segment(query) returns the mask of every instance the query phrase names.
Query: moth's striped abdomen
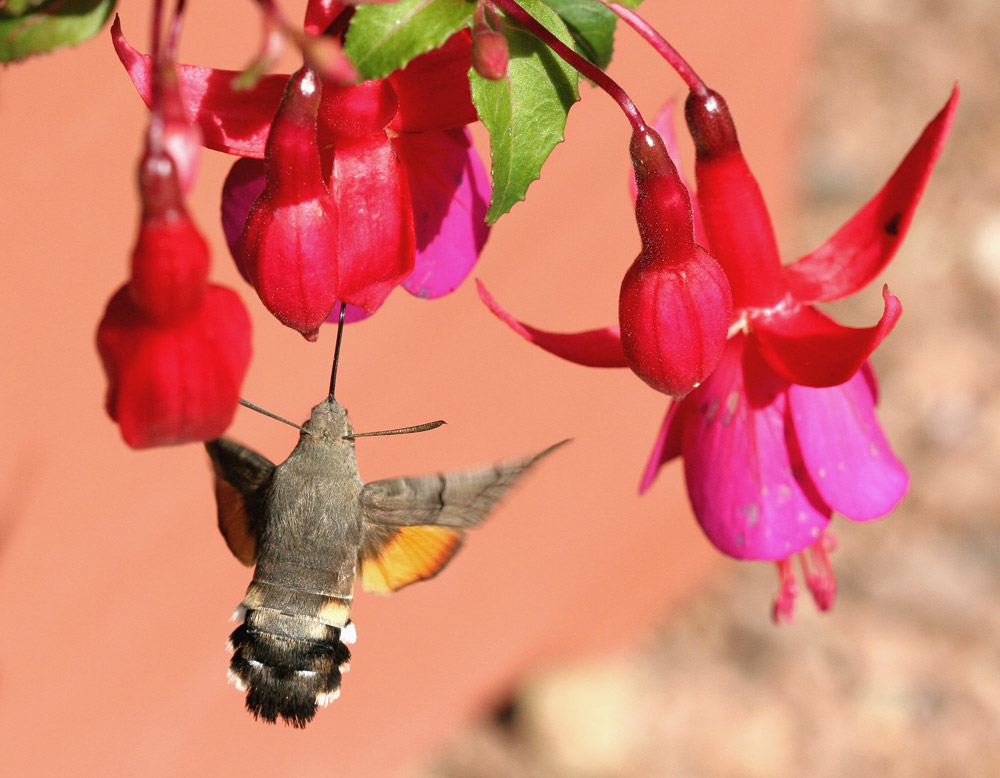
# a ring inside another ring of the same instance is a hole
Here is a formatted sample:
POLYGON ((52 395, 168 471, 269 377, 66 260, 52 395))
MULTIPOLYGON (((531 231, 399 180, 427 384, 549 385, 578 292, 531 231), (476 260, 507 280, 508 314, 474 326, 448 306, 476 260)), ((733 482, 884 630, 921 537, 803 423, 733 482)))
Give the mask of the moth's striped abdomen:
POLYGON ((245 621, 229 636, 233 654, 228 675, 240 690, 247 690, 246 707, 255 716, 273 724, 280 717, 293 726, 302 727, 314 717, 318 705, 325 705, 339 695, 342 673, 347 670, 351 654, 346 644, 354 641, 354 626, 348 621, 349 604, 336 598, 253 582, 241 608, 245 621))

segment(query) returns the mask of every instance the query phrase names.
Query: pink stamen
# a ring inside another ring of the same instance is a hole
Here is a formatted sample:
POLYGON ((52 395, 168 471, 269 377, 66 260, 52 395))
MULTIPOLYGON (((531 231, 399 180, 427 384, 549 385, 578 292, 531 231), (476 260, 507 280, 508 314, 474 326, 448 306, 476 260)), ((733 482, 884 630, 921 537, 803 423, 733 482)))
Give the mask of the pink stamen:
POLYGON ((833 570, 828 555, 836 546, 836 541, 830 534, 824 533, 818 541, 799 555, 804 577, 816 605, 822 611, 827 611, 833 606, 837 590, 837 586, 833 570))
POLYGON ((794 603, 799 593, 799 589, 794 571, 791 557, 776 562, 779 578, 779 588, 774 600, 772 611, 772 619, 775 624, 790 623, 794 621, 794 603))

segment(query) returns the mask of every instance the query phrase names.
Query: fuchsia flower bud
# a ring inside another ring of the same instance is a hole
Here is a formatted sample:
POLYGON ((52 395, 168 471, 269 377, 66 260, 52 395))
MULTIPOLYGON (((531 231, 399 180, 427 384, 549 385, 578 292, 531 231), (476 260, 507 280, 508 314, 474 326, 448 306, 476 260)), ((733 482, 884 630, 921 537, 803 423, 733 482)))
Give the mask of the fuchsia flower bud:
POLYGON ((317 119, 321 96, 320 81, 310 69, 302 68, 290 78, 269 135, 266 150, 266 186, 251 211, 243 232, 240 251, 246 272, 265 306, 283 323, 299 331, 309 340, 316 340, 321 325, 337 302, 340 283, 338 260, 338 215, 336 206, 323 180, 317 137, 317 119))
MULTIPOLYGON (((147 151, 140 164, 140 187, 143 203, 139 234, 131 261, 132 278, 113 295, 97 331, 97 345, 108 380, 106 411, 119 425, 126 444, 138 448, 217 438, 230 424, 239 399, 239 390, 250 359, 250 320, 238 296, 229 289, 208 284, 209 255, 207 245, 184 208, 173 163, 160 144, 159 150, 147 151)), ((158 131, 155 120, 150 145, 155 145, 158 131)))
POLYGON ((634 132, 630 148, 637 182, 636 214, 643 249, 622 280, 619 302, 620 341, 629 367, 653 389, 682 398, 715 370, 723 351, 732 314, 732 299, 726 275, 716 261, 695 243, 691 199, 658 133, 648 128, 643 132, 634 132))
POLYGON ((471 55, 471 64, 476 73, 486 79, 496 81, 506 77, 509 58, 508 44, 505 37, 502 33, 488 29, 473 32, 471 55))
POLYGON ((475 9, 470 56, 472 67, 479 76, 488 80, 498 81, 506 76, 509 59, 509 50, 505 36, 496 29, 496 12, 491 3, 489 9, 495 23, 491 26, 486 17, 488 2, 480 2, 475 9))

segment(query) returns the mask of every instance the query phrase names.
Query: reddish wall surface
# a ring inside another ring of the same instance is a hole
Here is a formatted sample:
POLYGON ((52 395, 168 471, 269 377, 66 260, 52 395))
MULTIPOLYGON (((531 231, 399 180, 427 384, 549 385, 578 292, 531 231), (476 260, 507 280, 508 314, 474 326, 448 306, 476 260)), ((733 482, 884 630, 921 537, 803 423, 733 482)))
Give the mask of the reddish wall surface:
MULTIPOLYGON (((80 48, 5 69, 0 80, 0 219, 2 379, 0 386, 0 518, 10 526, 0 561, 0 769, 6 775, 256 775, 260 774, 386 776, 405 769, 470 715, 494 703, 533 665, 626 646, 704 579, 715 558, 689 515, 676 465, 640 500, 635 486, 667 402, 625 371, 588 370, 549 357, 519 340, 483 309, 471 284, 433 305, 396 293, 375 319, 348 329, 338 389, 357 429, 382 429, 446 417, 448 426, 425 435, 358 442, 362 477, 375 478, 492 461, 572 436, 576 442, 545 462, 470 541, 442 577, 385 599, 360 594, 354 610, 360 636, 342 697, 303 732, 253 723, 225 679, 227 620, 250 578, 217 536, 207 459, 197 445, 133 453, 102 411, 103 379, 93 345, 94 330, 109 294, 122 282, 136 227, 134 172, 145 114, 104 35, 80 48)), ((495 231, 476 273, 508 308, 538 326, 569 330, 611 324, 616 314, 617 285, 639 246, 626 191, 628 127, 609 99, 587 88, 542 179, 495 231)), ((791 204, 791 134, 809 14, 799 3, 712 0, 705 3, 646 3, 646 14, 730 101, 747 151, 782 226, 791 204)), ((332 348, 332 330, 313 345, 275 323, 239 279, 226 254, 217 220, 218 188, 230 160, 209 151, 191 205, 215 250, 214 278, 239 288, 254 315, 256 351, 244 395, 269 409, 300 420, 324 392, 332 348)), ((192 3, 181 59, 227 67, 242 67, 258 35, 248 3, 192 3)), ((628 32, 621 33, 613 71, 650 118, 666 97, 683 95, 679 80, 628 32)), ((294 430, 241 411, 230 434, 280 461, 295 443, 294 430)), ((125 0, 119 8, 130 39, 145 47, 147 3, 125 0)))

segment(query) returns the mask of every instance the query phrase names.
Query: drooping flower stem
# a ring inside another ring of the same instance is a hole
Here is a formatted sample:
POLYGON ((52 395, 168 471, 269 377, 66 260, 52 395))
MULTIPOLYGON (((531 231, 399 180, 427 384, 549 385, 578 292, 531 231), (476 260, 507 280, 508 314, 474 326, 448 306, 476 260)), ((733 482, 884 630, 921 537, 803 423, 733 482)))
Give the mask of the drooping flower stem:
POLYGON ((600 69, 561 41, 514 0, 493 0, 495 6, 499 7, 523 25, 572 67, 607 93, 617 102, 636 133, 649 132, 648 127, 634 103, 621 86, 600 69))
POLYGON ((707 96, 709 91, 704 82, 689 64, 663 36, 657 31, 644 19, 632 10, 615 2, 607 0, 600 0, 630 26, 665 59, 684 81, 688 86, 691 92, 703 97, 707 96))
POLYGON ((167 61, 172 62, 176 62, 176 57, 181 25, 186 4, 186 0, 177 0, 177 2, 171 23, 165 56, 167 61))

